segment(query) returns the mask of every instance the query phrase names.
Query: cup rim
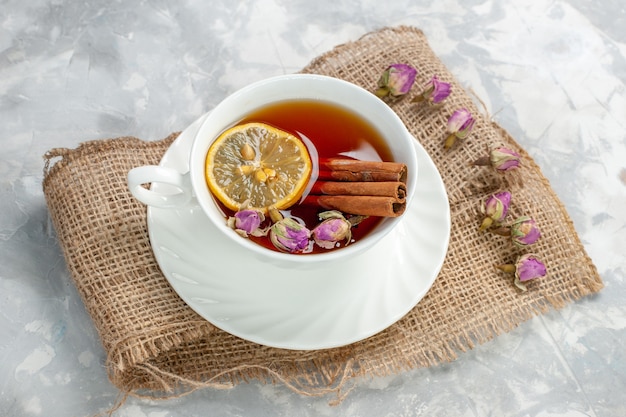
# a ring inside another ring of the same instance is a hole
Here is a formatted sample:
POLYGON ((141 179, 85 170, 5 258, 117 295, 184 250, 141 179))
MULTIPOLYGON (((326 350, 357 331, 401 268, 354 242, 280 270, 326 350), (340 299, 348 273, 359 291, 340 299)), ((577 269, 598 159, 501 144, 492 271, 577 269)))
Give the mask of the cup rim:
POLYGON ((274 102, 302 99, 303 100, 318 99, 342 106, 358 114, 369 122, 379 131, 378 126, 357 110, 350 103, 342 101, 341 92, 360 96, 367 101, 369 107, 374 107, 378 114, 400 131, 407 145, 403 157, 408 166, 414 167, 408 171, 407 188, 407 204, 406 211, 410 209, 416 188, 418 164, 412 141, 415 140, 397 114, 383 101, 374 94, 355 84, 333 77, 314 74, 290 74, 276 76, 251 83, 229 95, 210 112, 196 132, 191 150, 189 165, 192 186, 195 195, 206 216, 227 237, 256 256, 268 262, 286 266, 312 265, 338 260, 364 252, 377 243, 401 221, 403 216, 392 218, 386 218, 363 238, 340 249, 325 252, 302 254, 292 254, 268 249, 249 239, 242 238, 229 227, 207 186, 204 177, 204 159, 209 146, 223 130, 236 123, 247 113, 274 102), (240 102, 249 107, 252 100, 247 96, 256 90, 267 90, 278 84, 297 85, 302 88, 303 83, 311 83, 311 92, 317 86, 328 88, 332 86, 337 95, 329 98, 327 93, 314 92, 307 94, 291 94, 288 89, 275 94, 283 98, 266 100, 245 111, 241 111, 240 116, 234 116, 221 123, 217 130, 210 125, 221 116, 220 111, 240 102), (210 134, 211 130, 220 132, 210 134))

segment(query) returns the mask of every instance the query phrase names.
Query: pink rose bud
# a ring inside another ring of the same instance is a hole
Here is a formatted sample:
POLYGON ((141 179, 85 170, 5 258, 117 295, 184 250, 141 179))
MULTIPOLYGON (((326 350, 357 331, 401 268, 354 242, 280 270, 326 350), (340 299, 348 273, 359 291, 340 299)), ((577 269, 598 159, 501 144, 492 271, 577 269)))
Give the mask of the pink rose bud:
POLYGON ((261 224, 265 221, 265 217, 263 213, 257 210, 249 208, 249 199, 241 205, 241 209, 233 216, 227 219, 227 225, 233 229, 239 234, 244 237, 249 237, 249 235, 260 237, 267 235, 267 228, 261 228, 261 224))
POLYGON ((261 223, 264 221, 264 216, 260 211, 249 209, 239 211, 232 217, 228 218, 227 224, 237 232, 243 236, 248 238, 248 235, 255 235, 259 232, 261 223))
POLYGON ((518 258, 515 264, 510 264, 498 265, 497 268, 505 272, 515 274, 515 285, 523 291, 527 290, 526 286, 523 284, 524 282, 545 276, 547 272, 545 264, 534 255, 532 254, 525 254, 518 258))
POLYGON ((278 221, 271 226, 270 231, 270 240, 276 248, 282 251, 292 253, 299 253, 304 251, 309 245, 309 240, 311 233, 306 227, 292 218, 288 217, 278 221))
POLYGON ((414 83, 417 74, 417 70, 410 66, 405 64, 393 64, 386 68, 382 74, 378 82, 378 88, 376 92, 376 95, 381 98, 388 96, 397 97, 408 93, 414 83))
POLYGON ((485 217, 481 225, 479 230, 484 231, 490 227, 495 223, 501 223, 507 216, 511 200, 511 193, 507 191, 503 191, 491 195, 485 200, 481 209, 485 217))
POLYGON ((332 210, 320 213, 319 218, 323 221, 312 230, 312 235, 316 244, 321 247, 327 249, 331 249, 337 246, 339 241, 346 240, 346 245, 349 244, 352 235, 351 230, 352 224, 343 216, 341 212, 332 210))
POLYGON ((541 236, 540 230, 533 219, 527 216, 522 216, 514 221, 511 226, 511 239, 514 244, 519 247, 526 247, 536 242, 541 236))
POLYGON ((443 101, 449 96, 451 92, 451 88, 450 83, 443 82, 438 79, 435 74, 425 86, 425 90, 414 99, 411 101, 416 102, 426 101, 432 104, 437 104, 443 101))
POLYGON ((490 153, 490 163, 496 170, 501 171, 508 171, 516 169, 520 167, 521 163, 520 155, 516 152, 507 148, 503 147, 499 147, 494 149, 490 153))
POLYGON ((447 125, 447 133, 449 134, 445 142, 444 146, 447 150, 454 145, 457 139, 465 140, 469 135, 475 122, 470 111, 464 108, 462 108, 455 111, 448 120, 447 125))
POLYGON ((488 156, 484 156, 473 162, 473 165, 478 166, 490 166, 498 171, 503 172, 514 170, 521 166, 521 158, 518 153, 510 149, 503 147, 499 147, 491 150, 488 156))
POLYGON ((525 254, 520 257, 515 264, 516 268, 515 275, 521 282, 527 281, 545 276, 547 271, 545 266, 535 255, 529 254, 525 254))

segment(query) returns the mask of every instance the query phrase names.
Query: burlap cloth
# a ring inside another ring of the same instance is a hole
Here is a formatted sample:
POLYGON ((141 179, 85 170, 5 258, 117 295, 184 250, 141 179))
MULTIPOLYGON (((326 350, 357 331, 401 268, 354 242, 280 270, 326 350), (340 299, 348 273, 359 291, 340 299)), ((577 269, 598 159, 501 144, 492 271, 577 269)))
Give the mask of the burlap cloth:
POLYGON ((390 104, 430 155, 442 175, 450 200, 452 224, 449 250, 441 272, 426 297, 400 321, 373 337, 341 348, 313 351, 282 350, 254 344, 221 331, 200 317, 178 297, 160 271, 151 250, 146 224, 146 207, 129 195, 125 175, 133 167, 157 163, 177 134, 152 143, 129 137, 87 142, 74 149, 53 149, 47 153, 43 186, 51 216, 72 277, 98 331, 107 354, 106 366, 111 382, 123 392, 162 398, 183 394, 200 387, 226 388, 251 379, 283 384, 304 395, 322 395, 334 392, 341 397, 346 391, 345 383, 358 376, 380 376, 451 361, 460 353, 513 328, 532 317, 600 290, 603 284, 576 233, 567 212, 530 156, 500 127, 489 119, 431 50, 423 33, 412 27, 396 27, 370 33, 356 41, 338 46, 310 63, 302 72, 335 76, 373 91, 383 69, 391 63, 409 63, 420 71, 412 92, 417 93, 433 74, 452 84, 453 93, 441 108, 434 109, 402 99, 390 104), (511 277, 494 269, 494 265, 514 261, 519 252, 502 237, 478 233, 480 203, 488 193, 508 188, 514 196, 510 216, 527 214, 536 218, 544 236, 532 249, 547 264, 548 276, 531 282, 527 292, 518 291, 511 277), (504 144, 518 151, 523 157, 523 169, 516 175, 500 175, 485 167, 468 167, 468 163, 485 154, 488 145, 504 144), (458 107, 467 107, 478 119, 470 138, 448 152, 443 147, 447 118, 458 107))

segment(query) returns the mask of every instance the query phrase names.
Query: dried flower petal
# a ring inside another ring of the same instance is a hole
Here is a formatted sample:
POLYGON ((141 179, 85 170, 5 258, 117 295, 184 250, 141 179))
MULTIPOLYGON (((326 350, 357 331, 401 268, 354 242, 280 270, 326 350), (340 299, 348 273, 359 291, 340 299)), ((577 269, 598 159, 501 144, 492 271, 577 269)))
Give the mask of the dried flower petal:
POLYGON ((393 64, 386 68, 379 79, 376 95, 381 98, 388 96, 397 97, 408 93, 414 83, 417 72, 415 68, 405 64, 393 64))
POLYGON ((511 239, 514 244, 519 247, 526 247, 536 242, 540 238, 541 234, 535 220, 527 216, 522 216, 514 221, 511 226, 511 239))
POLYGON ((351 230, 352 224, 343 216, 341 212, 332 210, 320 213, 319 218, 323 221, 316 226, 312 231, 312 236, 316 244, 321 247, 327 249, 333 249, 341 240, 347 240, 346 246, 349 243, 352 235, 351 230))

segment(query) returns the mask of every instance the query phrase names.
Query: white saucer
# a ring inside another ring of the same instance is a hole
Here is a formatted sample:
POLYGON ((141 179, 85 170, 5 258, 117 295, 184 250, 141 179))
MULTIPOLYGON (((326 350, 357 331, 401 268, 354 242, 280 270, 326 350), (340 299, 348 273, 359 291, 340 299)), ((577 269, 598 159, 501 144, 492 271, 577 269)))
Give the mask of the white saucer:
MULTIPOLYGON (((421 145, 415 141, 419 165, 419 180, 413 204, 404 214, 402 222, 378 243, 366 252, 346 262, 321 265, 313 269, 291 270, 264 263, 227 240, 220 239, 215 228, 195 201, 183 209, 148 208, 148 225, 151 243, 159 266, 174 289, 186 303, 200 315, 220 329, 247 340, 272 347, 302 350, 322 349, 346 345, 369 337, 387 328, 408 313, 424 296, 432 285, 443 263, 449 242, 450 226, 449 204, 443 182, 434 164, 421 145)), ((195 134, 206 114, 184 131, 169 148, 160 164, 186 173, 188 156, 195 134)))

